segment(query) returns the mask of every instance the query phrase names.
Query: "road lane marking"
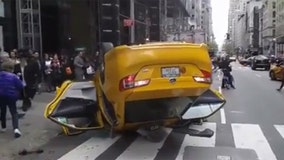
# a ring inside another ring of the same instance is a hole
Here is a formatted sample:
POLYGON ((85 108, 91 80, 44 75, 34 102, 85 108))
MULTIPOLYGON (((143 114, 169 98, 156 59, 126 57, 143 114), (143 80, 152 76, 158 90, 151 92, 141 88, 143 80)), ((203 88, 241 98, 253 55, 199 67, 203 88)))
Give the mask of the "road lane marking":
MULTIPOLYGON (((226 118, 224 108, 221 108, 220 110, 221 118, 221 122, 222 124, 226 124, 226 118)), ((219 91, 222 95, 222 89, 220 85, 219 87, 219 91)))
POLYGON ((171 133, 172 129, 167 128, 165 131, 166 131, 166 135, 162 141, 157 143, 154 143, 147 140, 144 137, 140 136, 121 154, 117 159, 118 160, 132 160, 136 159, 151 160, 156 156, 159 151, 159 150, 163 145, 169 134, 171 133))
POLYGON ((94 159, 100 155, 102 153, 120 138, 122 136, 118 136, 114 138, 107 138, 97 137, 91 138, 85 142, 69 152, 57 160, 85 160, 94 159))
POLYGON ((259 125, 253 124, 231 124, 232 126, 233 135, 234 139, 235 146, 236 148, 247 149, 251 149, 255 150, 260 160, 277 160, 276 157, 271 148, 259 125))
POLYGON ((222 93, 222 87, 220 85, 218 88, 219 93, 223 94, 222 93))
POLYGON ((222 124, 226 124, 226 118, 224 108, 221 108, 220 110, 221 118, 221 122, 222 124))
POLYGON ((239 114, 243 114, 245 112, 239 111, 229 111, 232 113, 239 114))
POLYGON ((183 156, 185 147, 189 146, 204 147, 215 147, 216 141, 216 132, 217 124, 215 123, 203 123, 203 125, 202 126, 198 125, 194 125, 189 128, 200 130, 204 130, 206 128, 211 129, 215 133, 211 138, 199 137, 195 137, 187 135, 185 137, 181 146, 178 154, 175 160, 183 160, 183 156))
POLYGON ((258 77, 260 77, 262 76, 258 74, 254 74, 258 77))
POLYGON ((284 125, 274 125, 274 126, 279 133, 282 137, 284 140, 284 125))

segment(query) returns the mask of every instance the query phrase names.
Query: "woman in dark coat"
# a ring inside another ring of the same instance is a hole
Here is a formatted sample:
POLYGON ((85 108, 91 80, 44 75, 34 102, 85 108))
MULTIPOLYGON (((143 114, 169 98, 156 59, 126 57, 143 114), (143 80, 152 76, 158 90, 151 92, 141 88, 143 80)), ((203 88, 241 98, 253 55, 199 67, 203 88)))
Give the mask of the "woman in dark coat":
POLYGON ((24 69, 24 73, 23 75, 25 84, 23 96, 23 111, 27 111, 27 109, 31 107, 32 103, 31 101, 34 97, 36 93, 39 80, 37 79, 39 79, 41 75, 39 75, 40 71, 39 65, 33 56, 30 56, 27 60, 27 64, 24 69))

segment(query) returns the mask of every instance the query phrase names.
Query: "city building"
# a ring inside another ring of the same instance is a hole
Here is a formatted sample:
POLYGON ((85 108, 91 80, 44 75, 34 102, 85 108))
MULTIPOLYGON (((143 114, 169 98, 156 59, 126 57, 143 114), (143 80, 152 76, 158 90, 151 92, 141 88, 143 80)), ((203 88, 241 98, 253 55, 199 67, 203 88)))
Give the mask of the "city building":
POLYGON ((245 47, 247 48, 249 52, 259 52, 260 48, 259 47, 259 10, 262 6, 262 1, 260 0, 249 0, 251 1, 247 1, 246 13, 247 15, 247 22, 246 29, 248 33, 246 34, 246 38, 245 38, 248 45, 245 47))
POLYGON ((228 32, 231 38, 231 41, 236 52, 240 54, 244 54, 246 53, 248 54, 257 53, 261 52, 260 43, 260 21, 259 21, 262 14, 260 9, 262 8, 262 1, 260 0, 244 0, 236 1, 232 0, 230 6, 229 17, 229 21, 228 32))
POLYGON ((15 8, 16 2, 15 0, 0 0, 0 47, 7 52, 8 52, 12 49, 16 48, 17 46, 17 29, 16 16, 16 12, 15 8))
POLYGON ((213 36, 213 30, 212 23, 213 25, 212 18, 212 13, 211 0, 202 0, 201 13, 201 29, 203 29, 205 34, 205 42, 208 42, 212 40, 213 36))
POLYGON ((260 35, 261 33, 260 40, 260 45, 262 49, 263 54, 269 55, 271 54, 275 54, 275 43, 274 39, 276 35, 276 29, 275 31, 276 21, 276 0, 265 0, 260 11, 261 15, 260 20, 260 35))
POLYGON ((275 37, 276 43, 276 56, 284 57, 284 0, 277 0, 276 3, 276 39, 275 37))
POLYGON ((240 5, 238 4, 241 3, 237 0, 230 0, 228 16, 228 33, 230 36, 230 41, 231 39, 235 47, 236 38, 236 34, 235 36, 236 30, 236 24, 235 24, 237 20, 236 17, 237 19, 237 13, 238 15, 237 10, 238 10, 240 5))
POLYGON ((184 16, 182 17, 183 21, 183 23, 176 21, 180 18, 167 18, 167 22, 166 26, 168 27, 167 32, 167 40, 170 41, 184 41, 198 43, 206 43, 212 41, 214 41, 214 37, 212 25, 212 13, 211 0, 183 0, 183 2, 185 6, 186 11, 188 12, 188 17, 184 16))
POLYGON ((229 15, 228 22, 228 34, 229 32, 231 42, 236 53, 244 53, 247 47, 247 42, 243 40, 246 36, 247 32, 246 28, 247 24, 247 12, 246 14, 247 6, 247 1, 249 0, 239 0, 241 1, 235 0, 231 0, 230 3, 229 15))
POLYGON ((0 0, 0 46, 8 50, 15 48, 27 48, 37 50, 41 52, 59 52, 63 49, 73 51, 77 48, 87 48, 88 53, 94 53, 98 48, 98 42, 111 42, 115 45, 134 43, 144 43, 147 39, 154 41, 166 40, 166 34, 169 29, 179 32, 190 29, 191 26, 188 25, 189 17, 188 11, 190 6, 189 0, 153 0, 149 1, 139 0, 79 0, 0 0), (170 19, 175 20, 170 27, 165 27, 165 20, 170 19))

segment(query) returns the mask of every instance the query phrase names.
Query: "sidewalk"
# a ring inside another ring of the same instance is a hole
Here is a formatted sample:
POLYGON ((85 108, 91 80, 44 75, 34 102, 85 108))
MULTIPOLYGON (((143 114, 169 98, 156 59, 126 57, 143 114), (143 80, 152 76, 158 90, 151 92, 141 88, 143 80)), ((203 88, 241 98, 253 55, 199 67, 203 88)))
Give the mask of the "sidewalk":
MULTIPOLYGON (((4 133, 0 133, 0 160, 12 160, 19 156, 18 153, 23 150, 31 150, 36 149, 46 143, 51 139, 60 134, 61 130, 59 126, 47 119, 45 119, 43 115, 46 104, 53 98, 54 94, 50 93, 42 93, 37 95, 33 101, 33 105, 31 109, 27 111, 25 116, 19 120, 19 126, 22 133, 21 137, 17 139, 14 138, 13 130, 11 124, 10 112, 7 115, 8 119, 7 124, 7 131, 4 133)), ((22 114, 22 110, 19 108, 21 103, 20 101, 18 107, 18 112, 22 114)))

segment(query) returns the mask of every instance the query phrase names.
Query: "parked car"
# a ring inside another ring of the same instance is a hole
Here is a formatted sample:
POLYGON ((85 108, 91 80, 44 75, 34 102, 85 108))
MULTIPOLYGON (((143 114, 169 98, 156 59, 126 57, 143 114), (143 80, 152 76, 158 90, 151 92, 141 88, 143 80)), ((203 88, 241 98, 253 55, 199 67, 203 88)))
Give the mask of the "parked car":
POLYGON ((251 63, 251 69, 254 70, 257 68, 264 68, 266 70, 270 70, 270 62, 268 57, 262 55, 258 55, 258 56, 253 57, 251 63))
POLYGON ((275 64, 271 65, 271 70, 270 68, 269 76, 271 80, 281 80, 283 78, 283 74, 281 74, 281 72, 284 67, 284 59, 277 59, 279 60, 277 64, 275 64))

